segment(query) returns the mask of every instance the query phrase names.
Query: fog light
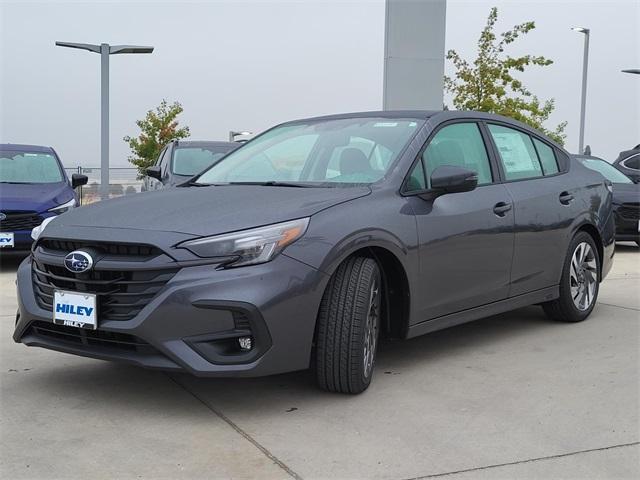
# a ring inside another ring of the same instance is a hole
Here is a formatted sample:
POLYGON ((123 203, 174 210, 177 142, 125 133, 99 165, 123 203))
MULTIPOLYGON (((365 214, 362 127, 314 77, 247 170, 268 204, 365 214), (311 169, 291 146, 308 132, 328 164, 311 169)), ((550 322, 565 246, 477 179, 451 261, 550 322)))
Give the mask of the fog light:
POLYGON ((244 351, 249 351, 251 350, 253 346, 253 342, 252 337, 241 337, 237 339, 241 350, 244 351))

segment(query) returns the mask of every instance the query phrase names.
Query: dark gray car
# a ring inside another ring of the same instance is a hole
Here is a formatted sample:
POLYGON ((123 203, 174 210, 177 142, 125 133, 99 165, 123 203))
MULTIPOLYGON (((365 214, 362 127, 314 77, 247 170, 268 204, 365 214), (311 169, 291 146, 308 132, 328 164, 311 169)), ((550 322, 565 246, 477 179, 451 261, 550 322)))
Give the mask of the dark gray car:
POLYGON ((37 244, 18 272, 19 307, 14 341, 95 358, 126 361, 146 367, 189 372, 201 376, 260 376, 315 367, 318 384, 329 391, 361 393, 371 382, 379 337, 408 338, 527 305, 540 304, 552 319, 573 322, 584 320, 595 306, 599 284, 611 267, 614 247, 611 183, 578 162, 540 133, 507 118, 483 113, 405 111, 345 114, 290 122, 264 132, 183 187, 100 202, 65 214, 35 232, 37 244))
POLYGON ((147 169, 147 175, 144 179, 142 191, 150 191, 175 186, 188 180, 195 175, 216 163, 229 152, 243 145, 238 142, 176 140, 171 142, 161 151, 155 164, 147 169))
POLYGON ((618 157, 613 163, 614 166, 623 173, 630 178, 636 183, 640 183, 640 144, 634 147, 633 149, 621 152, 618 157))

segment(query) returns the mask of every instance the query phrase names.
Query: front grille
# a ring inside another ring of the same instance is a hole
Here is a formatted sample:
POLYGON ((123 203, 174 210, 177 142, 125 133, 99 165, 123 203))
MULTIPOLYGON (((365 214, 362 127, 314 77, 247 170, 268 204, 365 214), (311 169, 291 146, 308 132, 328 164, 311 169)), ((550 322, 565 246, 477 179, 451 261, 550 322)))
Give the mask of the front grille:
POLYGON ((619 207, 617 211, 619 216, 625 219, 630 220, 640 220, 640 203, 625 203, 619 207))
POLYGON ((90 330, 82 329, 40 321, 36 321, 31 324, 32 333, 38 336, 67 342, 89 347, 99 347, 131 351, 143 354, 156 354, 157 352, 153 347, 141 339, 132 335, 118 332, 112 332, 100 330, 90 330))
POLYGON ((60 240, 46 239, 39 242, 32 264, 32 273, 35 296, 40 308, 53 311, 54 289, 96 294, 97 298, 97 314, 99 320, 110 320, 125 321, 134 318, 151 300, 177 272, 179 268, 161 265, 156 268, 138 267, 142 262, 151 261, 163 252, 154 246, 145 245, 102 243, 69 242, 60 240), (63 257, 72 250, 83 247, 89 249, 98 259, 93 269, 87 272, 79 273, 70 272, 63 265, 47 263, 49 256, 40 254, 40 246, 48 255, 57 254, 58 258, 63 257), (99 268, 101 260, 122 260, 124 255, 124 261, 132 267, 124 270, 108 270, 99 268))
POLYGON ((53 239, 44 239, 38 244, 46 249, 68 253, 75 250, 79 250, 89 248, 100 253, 110 255, 140 257, 146 257, 139 260, 148 260, 148 257, 153 257, 162 254, 162 251, 156 247, 148 245, 113 243, 103 242, 99 243, 53 239))
POLYGON ((6 218, 0 221, 0 232, 10 232, 15 231, 30 230, 42 223, 43 218, 35 212, 3 212, 6 216, 6 218))

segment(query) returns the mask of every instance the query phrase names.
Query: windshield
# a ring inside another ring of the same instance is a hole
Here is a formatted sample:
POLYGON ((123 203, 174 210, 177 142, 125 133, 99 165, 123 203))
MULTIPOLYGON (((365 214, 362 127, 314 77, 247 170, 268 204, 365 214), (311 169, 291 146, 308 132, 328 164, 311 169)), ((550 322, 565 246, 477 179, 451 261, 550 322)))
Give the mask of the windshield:
POLYGON ((210 147, 204 146, 202 147, 179 147, 175 150, 173 155, 172 172, 178 175, 193 176, 201 172, 206 168, 214 164, 229 151, 235 147, 231 146, 212 146, 210 147))
POLYGON ((604 160, 587 158, 581 158, 580 160, 585 166, 602 174, 607 179, 614 183, 633 183, 632 180, 604 160))
POLYGON ((256 183, 279 182, 333 186, 344 184, 370 184, 383 178, 393 162, 423 122, 417 119, 361 118, 326 120, 287 124, 277 127, 254 139, 240 149, 231 153, 223 160, 202 174, 197 180, 196 184, 239 183, 256 183))
POLYGON ((0 150, 0 183, 53 183, 62 182, 63 178, 61 170, 57 160, 53 154, 41 152, 26 152, 18 151, 0 150))

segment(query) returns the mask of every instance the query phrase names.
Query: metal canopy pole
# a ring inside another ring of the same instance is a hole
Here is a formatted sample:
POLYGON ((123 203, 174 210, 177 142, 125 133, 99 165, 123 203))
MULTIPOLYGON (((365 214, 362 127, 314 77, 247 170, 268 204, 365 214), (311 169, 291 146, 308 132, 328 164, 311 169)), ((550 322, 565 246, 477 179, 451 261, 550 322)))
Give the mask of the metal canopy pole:
POLYGON ((120 45, 111 46, 107 43, 103 43, 99 45, 56 41, 56 46, 87 50, 101 55, 101 136, 101 149, 100 162, 101 168, 100 181, 100 193, 101 199, 107 199, 109 196, 109 56, 113 54, 131 54, 152 53, 155 48, 150 46, 120 45))

